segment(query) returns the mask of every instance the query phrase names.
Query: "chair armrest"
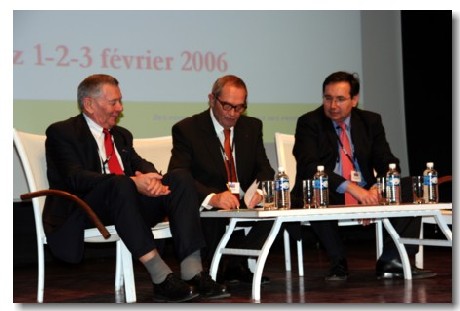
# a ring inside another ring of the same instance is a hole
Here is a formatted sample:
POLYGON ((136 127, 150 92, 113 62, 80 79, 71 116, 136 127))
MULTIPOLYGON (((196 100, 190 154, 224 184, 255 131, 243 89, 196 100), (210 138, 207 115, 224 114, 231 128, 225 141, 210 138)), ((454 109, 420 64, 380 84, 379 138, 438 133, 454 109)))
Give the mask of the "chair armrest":
POLYGON ((452 176, 450 175, 444 175, 446 176, 439 177, 438 180, 438 184, 441 184, 447 182, 452 182, 452 176))
POLYGON ((59 196, 67 198, 76 202, 79 207, 83 209, 90 219, 95 226, 105 239, 108 239, 111 235, 106 228, 99 218, 88 204, 75 195, 69 193, 64 191, 58 190, 48 189, 50 190, 44 190, 22 194, 20 196, 21 200, 34 198, 36 197, 52 195, 59 196))

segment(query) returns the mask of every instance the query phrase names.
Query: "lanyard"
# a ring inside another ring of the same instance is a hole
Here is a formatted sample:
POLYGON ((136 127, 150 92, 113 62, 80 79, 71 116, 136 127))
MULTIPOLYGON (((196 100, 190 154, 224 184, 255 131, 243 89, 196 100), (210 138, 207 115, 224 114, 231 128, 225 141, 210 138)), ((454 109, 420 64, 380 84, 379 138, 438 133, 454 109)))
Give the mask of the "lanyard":
MULTIPOLYGON (((222 152, 223 156, 225 160, 225 161, 229 161, 230 159, 227 157, 224 147, 220 141, 219 139, 220 144, 219 145, 222 152)), ((232 140, 232 143, 230 147, 230 152, 232 156, 233 154, 234 142, 232 140)))
MULTIPOLYGON (((228 174, 229 180, 233 180, 232 179, 233 176, 231 167, 232 169, 231 162, 229 161, 233 161, 233 167, 235 168, 235 172, 236 172, 236 168, 235 163, 233 157, 234 142, 232 139, 232 143, 230 146, 230 159, 227 155, 224 147, 220 141, 220 138, 219 140, 219 145, 223 155, 226 168, 228 174)), ((235 180, 237 180, 237 176, 235 176, 235 180)))
MULTIPOLYGON (((345 155, 350 161, 352 164, 354 171, 356 168, 355 169, 354 157, 352 158, 353 157, 349 154, 347 152, 343 145, 343 144, 340 139, 340 136, 339 136, 336 131, 336 136, 339 144, 342 150, 345 155)), ((342 130, 339 125, 337 128, 342 130)), ((346 131, 344 134, 347 135, 346 131)), ((350 147, 351 149, 351 146, 350 147)), ((339 158, 340 160, 340 157, 339 158)))

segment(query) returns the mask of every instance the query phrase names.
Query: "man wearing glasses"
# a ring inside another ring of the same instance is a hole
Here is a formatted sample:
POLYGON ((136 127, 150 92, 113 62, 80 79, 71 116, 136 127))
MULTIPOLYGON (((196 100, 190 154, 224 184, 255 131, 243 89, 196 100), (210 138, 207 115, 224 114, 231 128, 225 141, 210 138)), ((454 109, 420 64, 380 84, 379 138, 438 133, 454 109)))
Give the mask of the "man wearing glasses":
MULTIPOLYGON (((77 116, 53 123, 46 130, 46 150, 47 172, 50 188, 59 189, 77 194, 80 198, 92 207, 97 215, 107 224, 114 224, 118 234, 134 257, 141 262, 150 276, 154 290, 154 302, 180 302, 192 300, 199 295, 206 299, 224 298, 230 296, 225 285, 217 284, 203 269, 200 250, 205 244, 205 238, 200 234, 200 215, 195 209, 199 203, 196 193, 193 189, 193 180, 189 173, 184 171, 169 172, 163 176, 158 172, 153 163, 146 161, 133 149, 133 135, 129 130, 117 124, 124 109, 121 90, 117 78, 103 74, 95 74, 86 78, 79 84, 77 92, 78 105, 80 112, 77 116), (176 275, 162 258, 151 230, 153 226, 162 220, 166 215, 169 219, 173 236, 175 253, 180 264, 180 275, 176 275)), ((43 219, 48 245, 54 256, 66 262, 75 263, 82 261, 84 247, 83 232, 89 221, 81 209, 76 208, 70 200, 55 196, 48 196, 45 203, 43 219)))
MULTIPOLYGON (((323 165, 329 177, 329 201, 331 205, 378 205, 375 171, 379 177, 385 176, 389 163, 396 163, 399 171, 399 160, 392 152, 386 138, 382 120, 379 114, 358 108, 360 87, 358 75, 340 71, 331 74, 323 81, 323 104, 318 108, 299 117, 297 122, 293 152, 297 162, 296 181, 292 193, 294 207, 298 207, 298 202, 302 200, 302 180, 313 177, 319 165, 323 165), (348 164, 349 170, 344 169, 348 164)), ((348 276, 348 269, 345 246, 336 221, 311 221, 311 226, 328 254, 330 261, 330 269, 325 278, 326 281, 345 281, 348 276)), ((388 237, 384 241, 383 252, 376 264, 376 277, 381 278, 403 278, 403 268, 397 249, 393 241, 388 237)), ((397 232, 404 237, 418 237, 420 230, 420 219, 412 217, 393 219, 391 221, 397 232)), ((412 268, 412 279, 435 276, 434 273, 412 268)), ((418 246, 405 246, 410 257, 418 251, 418 246)), ((362 220, 363 225, 369 224, 369 220, 362 220)))
MULTIPOLYGON (((208 97, 209 108, 200 113, 184 119, 174 125, 172 129, 173 143, 172 155, 169 166, 169 170, 180 168, 189 170, 193 176, 201 205, 199 210, 253 208, 262 201, 262 195, 256 192, 247 206, 242 198, 244 194, 255 180, 261 181, 274 178, 274 171, 270 165, 263 142, 262 125, 261 120, 244 114, 247 108, 247 89, 243 80, 233 75, 227 75, 216 80, 208 97)), ((217 218, 202 218, 203 230, 207 244, 204 260, 210 264, 217 245, 225 231, 228 220, 217 218)), ((242 232, 237 230, 232 236, 230 244, 236 245, 240 248, 261 248, 272 225, 271 221, 253 223, 248 237, 237 236, 242 232)), ((252 282, 252 274, 248 268, 245 257, 233 255, 232 260, 224 260, 223 268, 217 276, 225 281, 235 281, 252 282)), ((267 278, 263 277, 262 282, 268 282, 267 278)))

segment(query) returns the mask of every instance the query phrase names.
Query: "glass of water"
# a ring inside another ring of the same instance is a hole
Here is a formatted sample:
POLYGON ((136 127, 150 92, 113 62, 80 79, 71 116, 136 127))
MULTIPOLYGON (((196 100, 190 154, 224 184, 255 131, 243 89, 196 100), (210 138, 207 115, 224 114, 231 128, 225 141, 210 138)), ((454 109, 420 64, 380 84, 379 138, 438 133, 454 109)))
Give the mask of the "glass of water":
POLYGON ((266 180, 261 182, 261 184, 263 195, 263 205, 265 210, 271 210, 276 209, 275 204, 275 185, 274 180, 266 180))
POLYGON ((314 195, 313 184, 313 180, 311 179, 307 179, 302 181, 303 191, 303 203, 304 201, 303 208, 307 209, 314 208, 315 208, 314 195))

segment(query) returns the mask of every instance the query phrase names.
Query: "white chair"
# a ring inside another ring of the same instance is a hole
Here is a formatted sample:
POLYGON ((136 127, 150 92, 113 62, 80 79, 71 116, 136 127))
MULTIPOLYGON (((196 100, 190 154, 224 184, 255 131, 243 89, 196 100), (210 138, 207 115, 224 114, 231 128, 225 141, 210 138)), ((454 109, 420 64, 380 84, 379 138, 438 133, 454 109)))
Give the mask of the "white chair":
MULTIPOLYGON (((295 141, 294 135, 275 132, 275 144, 278 162, 278 166, 283 166, 290 179, 291 190, 292 190, 296 176, 296 160, 292 153, 293 148, 295 141)), ((287 230, 284 230, 283 235, 284 241, 285 261, 286 271, 291 271, 291 263, 290 240, 289 234, 287 230)), ((376 222, 376 256, 379 257, 382 252, 383 245, 382 224, 379 220, 376 222)), ((302 240, 297 240, 297 252, 299 276, 304 276, 303 261, 303 251, 302 240)), ((357 220, 339 220, 339 226, 361 225, 357 220)), ((309 225, 309 222, 302 222, 301 225, 309 225)))
POLYGON ((154 164, 158 171, 162 171, 162 173, 166 173, 169 163, 171 155, 172 145, 172 136, 161 136, 163 137, 145 138, 134 138, 133 143, 134 148, 138 154, 154 164))
MULTIPOLYGON (((45 142, 47 136, 21 132, 13 128, 13 140, 23 168, 30 193, 21 195, 21 199, 31 199, 33 208, 36 229, 38 256, 38 273, 37 302, 42 303, 44 295, 45 264, 44 251, 44 246, 47 242, 42 222, 42 213, 46 195, 57 195, 64 196, 77 202, 88 214, 95 224, 96 228, 86 229, 84 233, 84 241, 90 243, 99 243, 116 242, 115 292, 118 295, 122 294, 124 289, 124 293, 125 301, 129 303, 136 302, 136 294, 131 253, 127 249, 123 242, 116 233, 114 226, 104 226, 88 205, 77 197, 66 192, 54 190, 48 190, 49 186, 46 173, 45 142)), ((164 238, 171 237, 168 222, 159 224, 152 229, 156 238, 164 238)), ((151 147, 153 150, 156 146, 152 143, 151 147)))

